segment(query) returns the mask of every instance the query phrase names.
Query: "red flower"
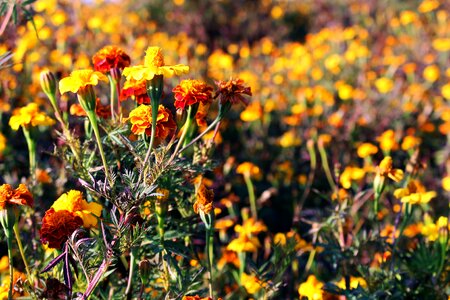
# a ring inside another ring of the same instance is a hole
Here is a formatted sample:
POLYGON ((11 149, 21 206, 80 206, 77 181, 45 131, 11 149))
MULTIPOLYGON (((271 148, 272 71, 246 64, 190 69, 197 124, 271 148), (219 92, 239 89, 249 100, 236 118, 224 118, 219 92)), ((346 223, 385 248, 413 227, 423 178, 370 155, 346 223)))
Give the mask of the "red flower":
POLYGON ((203 105, 212 101, 211 95, 212 93, 212 88, 205 83, 198 80, 182 80, 173 90, 175 101, 174 105, 178 109, 185 109, 186 106, 189 106, 201 102, 203 105))
POLYGON ((222 81, 216 82, 217 87, 216 93, 214 98, 218 97, 221 103, 224 104, 227 102, 231 102, 233 104, 240 102, 244 103, 244 105, 248 105, 248 100, 242 95, 252 96, 251 87, 244 87, 244 81, 241 79, 231 79, 228 81, 222 81))
POLYGON ((120 100, 122 101, 126 100, 130 97, 134 96, 137 103, 140 104, 150 104, 150 99, 148 95, 147 94, 146 81, 145 79, 139 80, 130 79, 124 83, 123 89, 121 91, 120 100))
POLYGON ((110 72, 110 70, 115 68, 122 69, 130 65, 130 57, 120 48, 116 46, 106 46, 97 52, 92 58, 95 70, 104 73, 110 72))
POLYGON ((40 231, 41 241, 44 244, 48 244, 48 248, 53 248, 60 249, 63 244, 74 231, 83 225, 83 220, 78 216, 68 211, 64 210, 56 211, 51 207, 45 214, 42 220, 42 226, 40 231))

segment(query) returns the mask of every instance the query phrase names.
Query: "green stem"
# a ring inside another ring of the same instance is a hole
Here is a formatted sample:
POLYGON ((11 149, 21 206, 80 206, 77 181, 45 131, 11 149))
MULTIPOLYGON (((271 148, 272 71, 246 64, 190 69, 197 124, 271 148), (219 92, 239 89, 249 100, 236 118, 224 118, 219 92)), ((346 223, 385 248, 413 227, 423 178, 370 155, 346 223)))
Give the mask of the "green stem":
POLYGON ((245 173, 244 178, 249 195, 249 197, 251 209, 252 216, 254 220, 257 220, 258 215, 257 217, 256 199, 254 190, 254 186, 252 182, 251 177, 251 176, 246 174, 245 173))
POLYGON ((215 217, 213 209, 209 214, 209 226, 207 226, 206 235, 206 251, 208 263, 209 275, 209 296, 212 300, 213 298, 213 253, 214 231, 214 225, 215 217))
POLYGON ((18 223, 16 221, 13 228, 15 236, 18 246, 21 257, 25 267, 29 283, 31 284, 32 282, 31 277, 31 273, 26 259, 23 247, 21 240, 19 231, 18 227, 18 223))
POLYGON ((115 118, 115 111, 114 109, 116 101, 116 98, 118 98, 117 89, 117 85, 116 80, 110 75, 112 74, 108 74, 107 76, 109 80, 110 86, 110 101, 111 117, 114 122, 115 118))
POLYGON ((322 165, 326 175, 327 179, 332 190, 337 192, 335 183, 331 174, 331 172, 328 161, 327 155, 325 149, 322 144, 323 143, 318 143, 318 147, 320 156, 321 157, 322 165))
POLYGON ((189 106, 187 112, 187 116, 186 121, 183 127, 183 131, 178 142, 176 147, 169 161, 170 163, 177 155, 179 150, 185 139, 190 127, 193 120, 192 111, 192 106, 189 106))
POLYGON ((131 293, 132 284, 132 280, 134 272, 135 266, 135 255, 136 249, 134 248, 131 249, 130 257, 130 261, 129 274, 127 286, 125 294, 128 295, 131 293))
POLYGON ((112 178, 110 176, 109 170, 105 156, 102 144, 99 130, 98 125, 97 117, 96 116, 95 111, 86 111, 88 117, 92 126, 92 128, 94 132, 101 157, 102 161, 104 167, 105 175, 110 185, 112 186, 113 184, 112 178))
POLYGON ((218 122, 220 122, 221 118, 218 116, 206 129, 205 131, 204 131, 190 142, 190 143, 183 147, 179 152, 180 153, 181 153, 185 150, 191 146, 205 135, 211 130, 214 129, 218 122))
POLYGON ((29 156, 29 165, 30 175, 34 186, 36 183, 36 144, 33 138, 32 138, 30 130, 27 128, 23 127, 24 136, 25 136, 28 148, 29 156))
MULTIPOLYGON (((153 146, 156 133, 157 120, 159 105, 159 99, 157 100, 151 99, 152 115, 152 124, 150 140, 149 146, 143 163, 143 172, 141 172, 141 176, 140 177, 146 178, 148 168, 147 164, 149 161, 153 146)), ((139 182, 143 178, 139 178, 139 182)))
POLYGON ((12 238, 11 234, 7 234, 6 238, 7 240, 8 255, 9 265, 9 269, 10 281, 8 295, 8 300, 13 299, 12 297, 13 293, 13 283, 14 285, 13 278, 13 265, 12 246, 12 238))

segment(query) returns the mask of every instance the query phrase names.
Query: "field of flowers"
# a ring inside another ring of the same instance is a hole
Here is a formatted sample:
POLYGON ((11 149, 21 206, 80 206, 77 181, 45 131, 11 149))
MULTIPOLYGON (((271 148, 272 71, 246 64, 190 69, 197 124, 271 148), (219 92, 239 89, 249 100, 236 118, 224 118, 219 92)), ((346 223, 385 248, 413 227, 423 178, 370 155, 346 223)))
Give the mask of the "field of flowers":
POLYGON ((267 0, 157 0, 147 1, 16 0, 0 2, 0 266, 0 299, 181 299, 186 300, 255 299, 450 299, 449 203, 450 199, 450 2, 443 0, 404 1, 372 0, 271 1, 267 0))

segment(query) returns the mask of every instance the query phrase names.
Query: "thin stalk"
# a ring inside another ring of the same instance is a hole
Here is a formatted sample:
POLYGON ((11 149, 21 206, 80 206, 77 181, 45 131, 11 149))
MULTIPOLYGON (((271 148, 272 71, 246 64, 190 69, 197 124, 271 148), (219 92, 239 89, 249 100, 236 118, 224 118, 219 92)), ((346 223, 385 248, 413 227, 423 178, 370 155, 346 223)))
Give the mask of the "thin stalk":
POLYGON ((7 240, 8 255, 9 265, 9 269, 10 281, 8 295, 8 300, 10 299, 14 299, 12 298, 13 292, 12 294, 13 288, 13 265, 12 246, 12 238, 11 234, 7 234, 6 238, 7 240))
POLYGON ((249 195, 250 204, 251 208, 252 218, 255 220, 257 220, 258 215, 257 217, 256 199, 254 190, 254 186, 250 175, 246 174, 244 174, 244 179, 249 195))
POLYGON ((151 102, 152 114, 152 124, 150 140, 149 146, 143 163, 143 173, 142 171, 138 182, 140 182, 142 178, 142 174, 144 178, 146 177, 147 167, 152 150, 156 133, 157 120, 158 112, 158 106, 159 100, 154 101, 152 98, 151 102))
POLYGON ((113 182, 111 177, 110 176, 109 169, 106 160, 103 148, 99 131, 97 119, 96 115, 94 111, 86 111, 94 132, 101 157, 102 161, 104 167, 105 175, 110 185, 112 186, 113 182))
POLYGON ((211 130, 214 129, 217 123, 220 122, 221 119, 218 117, 205 129, 207 130, 204 131, 190 142, 190 143, 183 147, 179 152, 180 153, 181 153, 185 150, 191 146, 195 143, 205 135, 211 130))
POLYGON ((23 131, 26 139, 29 155, 29 167, 30 175, 34 186, 36 183, 36 144, 34 140, 31 135, 30 130, 27 128, 23 127, 23 131))
POLYGON ((208 263, 209 275, 209 297, 213 299, 213 253, 214 231, 214 224, 215 218, 214 211, 209 212, 209 226, 207 226, 206 235, 206 251, 208 263))
POLYGON ((337 193, 336 185, 333 179, 333 178, 329 165, 326 151, 323 145, 323 143, 319 142, 318 145, 319 153, 321 158, 322 164, 324 170, 328 181, 332 191, 336 191, 337 193))
POLYGON ((187 116, 186 121, 183 127, 183 131, 178 142, 176 147, 169 161, 170 163, 177 155, 179 150, 185 139, 190 127, 193 120, 192 113, 192 106, 189 106, 187 112, 187 116))
POLYGON ((31 284, 32 282, 31 277, 31 273, 25 255, 23 247, 21 240, 17 222, 14 223, 13 229, 18 246, 20 254, 26 270, 28 280, 30 283, 31 284))
POLYGON ((117 90, 117 85, 116 81, 111 74, 107 74, 108 77, 110 85, 110 101, 111 117, 114 122, 115 120, 115 112, 114 107, 115 109, 116 98, 118 97, 117 90))
POLYGON ((128 281, 126 291, 126 295, 129 295, 131 292, 132 284, 132 280, 134 272, 135 266, 135 251, 137 251, 133 248, 131 251, 130 255, 129 272, 128 281))

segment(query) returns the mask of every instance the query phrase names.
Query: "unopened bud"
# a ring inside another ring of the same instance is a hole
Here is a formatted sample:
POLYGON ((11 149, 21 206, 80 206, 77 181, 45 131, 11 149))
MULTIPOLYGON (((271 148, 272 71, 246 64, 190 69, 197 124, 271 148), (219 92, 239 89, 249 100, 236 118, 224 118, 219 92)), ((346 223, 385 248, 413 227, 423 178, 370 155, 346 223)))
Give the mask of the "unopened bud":
POLYGON ((449 231, 448 226, 449 226, 448 222, 448 218, 446 217, 441 216, 438 220, 437 223, 438 230, 439 242, 445 247, 447 247, 449 231))
POLYGON ((46 94, 50 101, 55 111, 59 111, 56 101, 56 88, 57 84, 56 79, 54 75, 51 71, 47 70, 45 70, 40 73, 40 84, 43 91, 46 94))
POLYGON ((145 259, 139 262, 139 274, 143 285, 146 286, 149 280, 150 275, 151 265, 150 261, 146 259, 145 259))

